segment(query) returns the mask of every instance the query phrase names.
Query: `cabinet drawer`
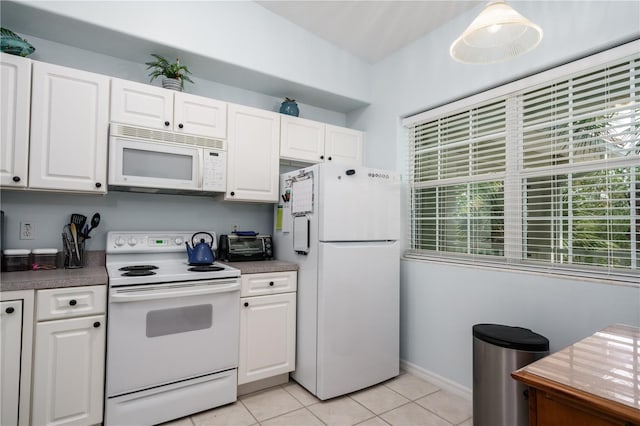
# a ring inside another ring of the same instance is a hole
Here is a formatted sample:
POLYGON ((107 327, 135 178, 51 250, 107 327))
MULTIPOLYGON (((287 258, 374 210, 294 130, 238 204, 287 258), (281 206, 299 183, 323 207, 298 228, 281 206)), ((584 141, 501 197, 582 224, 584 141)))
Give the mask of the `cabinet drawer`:
POLYGON ((241 297, 264 295, 279 293, 292 292, 296 291, 297 285, 297 271, 286 271, 288 272, 266 273, 250 274, 241 276, 241 297))
POLYGON ((66 318, 105 313, 106 307, 106 286, 102 285, 94 286, 63 288, 37 291, 37 311, 36 315, 38 321, 66 318))

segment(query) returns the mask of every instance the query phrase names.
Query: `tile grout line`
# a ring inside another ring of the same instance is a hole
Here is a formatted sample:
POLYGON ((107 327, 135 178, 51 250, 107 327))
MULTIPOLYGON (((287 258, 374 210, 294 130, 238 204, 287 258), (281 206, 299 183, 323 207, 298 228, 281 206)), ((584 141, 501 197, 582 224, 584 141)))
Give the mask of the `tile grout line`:
POLYGON ((237 401, 241 403, 242 405, 247 411, 253 417, 257 424, 260 424, 260 422, 251 411, 244 403, 241 399, 237 399, 237 401))
MULTIPOLYGON (((306 405, 301 401, 297 398, 290 392, 286 389, 284 384, 280 385, 279 385, 282 389, 290 395, 303 406, 304 410, 305 409, 321 422, 324 426, 328 424, 326 423, 316 415, 312 411, 308 409, 309 406, 317 404, 321 402, 323 401, 312 402, 314 403, 307 405, 306 405)), ((300 387, 304 392, 309 392, 296 382, 294 380, 294 383, 300 387)), ((291 384, 291 379, 287 384, 287 386, 291 384)))

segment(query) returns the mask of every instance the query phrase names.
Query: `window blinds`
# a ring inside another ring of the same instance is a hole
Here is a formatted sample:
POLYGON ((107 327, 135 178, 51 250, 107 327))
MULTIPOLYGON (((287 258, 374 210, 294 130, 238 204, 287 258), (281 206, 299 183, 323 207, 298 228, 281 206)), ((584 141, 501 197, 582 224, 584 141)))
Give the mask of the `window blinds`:
POLYGON ((471 255, 475 258, 572 270, 635 274, 639 270, 640 226, 640 54, 636 53, 621 59, 559 77, 541 84, 538 74, 536 86, 523 89, 433 117, 420 113, 420 119, 410 123, 409 134, 409 257, 471 255))

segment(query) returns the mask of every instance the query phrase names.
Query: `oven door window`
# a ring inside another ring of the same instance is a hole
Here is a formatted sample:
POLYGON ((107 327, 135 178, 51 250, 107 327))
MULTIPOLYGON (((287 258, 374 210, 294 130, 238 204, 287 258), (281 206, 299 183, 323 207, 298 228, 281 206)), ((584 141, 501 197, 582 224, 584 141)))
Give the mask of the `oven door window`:
POLYGON ((202 149, 189 146, 180 146, 139 140, 125 139, 113 136, 110 140, 109 179, 109 184, 118 186, 197 190, 202 189, 200 173, 202 149))
POLYGON ((212 324, 212 305, 198 305, 167 309, 148 311, 146 317, 146 336, 149 338, 206 329, 210 328, 212 324))

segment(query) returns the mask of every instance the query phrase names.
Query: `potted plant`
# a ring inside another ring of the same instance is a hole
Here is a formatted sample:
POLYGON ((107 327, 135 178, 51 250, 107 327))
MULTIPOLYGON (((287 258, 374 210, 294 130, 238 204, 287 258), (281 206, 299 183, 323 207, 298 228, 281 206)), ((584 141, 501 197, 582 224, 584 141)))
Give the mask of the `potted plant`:
POLYGON ((179 59, 176 59, 176 62, 172 63, 160 55, 156 54, 150 54, 157 60, 144 63, 148 65, 147 70, 152 69, 152 72, 148 75, 151 77, 151 81, 158 77, 163 76, 162 85, 165 88, 180 91, 182 91, 184 87, 184 81, 193 82, 187 74, 192 74, 185 65, 180 64, 179 59))

